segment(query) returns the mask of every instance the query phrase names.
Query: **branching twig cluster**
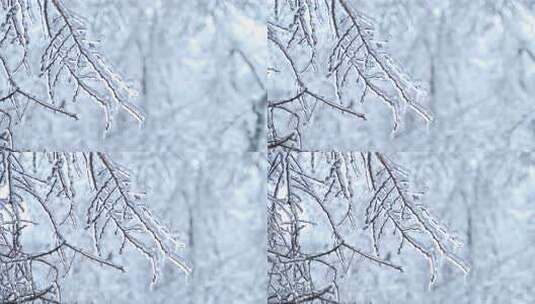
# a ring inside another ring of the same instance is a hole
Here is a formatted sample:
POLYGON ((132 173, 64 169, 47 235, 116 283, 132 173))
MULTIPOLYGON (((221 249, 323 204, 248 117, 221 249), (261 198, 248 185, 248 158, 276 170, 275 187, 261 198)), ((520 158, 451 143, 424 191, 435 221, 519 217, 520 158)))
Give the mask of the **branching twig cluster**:
POLYGON ((350 5, 348 0, 311 1, 307 0, 272 0, 273 17, 268 23, 268 39, 272 48, 270 69, 272 92, 268 99, 268 159, 270 164, 268 176, 268 217, 269 303, 342 303, 344 299, 340 293, 340 281, 357 258, 398 271, 403 271, 403 267, 392 260, 391 250, 399 253, 407 246, 426 260, 430 268, 431 284, 437 279, 437 261, 444 259, 467 273, 467 266, 453 254, 459 243, 432 215, 420 201, 422 194, 412 190, 406 172, 381 153, 338 153, 300 152, 305 146, 302 141, 304 126, 310 122, 319 105, 327 109, 362 120, 368 119, 361 104, 368 100, 380 101, 391 109, 394 132, 398 127, 406 107, 428 122, 432 119, 419 103, 423 93, 398 67, 385 50, 384 42, 378 40, 372 20, 350 5))
POLYGON ((166 260, 173 262, 181 271, 189 272, 188 266, 183 263, 177 254, 182 245, 169 230, 155 218, 145 204, 143 194, 135 192, 130 173, 104 153, 28 153, 18 152, 13 139, 13 130, 26 115, 30 106, 35 105, 45 110, 78 120, 78 113, 68 110, 66 99, 75 102, 83 97, 104 107, 106 130, 110 129, 113 110, 119 107, 140 122, 144 117, 129 101, 133 93, 126 83, 112 70, 97 50, 97 43, 89 39, 84 20, 70 9, 65 0, 2 0, 0 14, 0 143, 0 303, 61 303, 61 286, 77 257, 121 271, 126 269, 114 261, 113 252, 123 253, 125 249, 132 248, 148 259, 153 267, 153 283, 157 280, 161 263, 166 260), (36 243, 27 241, 35 234, 45 248, 35 249, 36 243), (83 242, 90 236, 93 242, 83 242), (32 82, 28 86, 28 76, 32 82))
MULTIPOLYGON (((398 128, 401 114, 407 107, 428 122, 432 119, 419 103, 423 92, 402 72, 385 51, 384 43, 376 38, 376 31, 370 18, 351 7, 347 0, 312 1, 308 0, 273 0, 274 17, 268 24, 268 38, 272 46, 274 55, 271 70, 273 83, 281 82, 284 87, 281 91, 289 91, 290 97, 276 99, 270 96, 268 114, 269 137, 270 145, 298 148, 302 147, 302 128, 311 118, 319 103, 331 109, 364 121, 367 115, 357 110, 358 103, 373 98, 382 102, 390 108, 393 114, 394 131, 398 128), (291 90, 287 90, 289 81, 295 84, 291 90), (325 83, 330 83, 327 90, 322 88, 325 83)), ((275 85, 274 90, 282 89, 275 85)))
POLYGON ((422 193, 414 192, 409 186, 407 174, 398 166, 381 153, 298 153, 273 150, 270 156, 268 199, 268 258, 270 263, 269 276, 269 303, 339 303, 342 299, 339 293, 339 279, 347 271, 357 257, 377 265, 403 272, 402 266, 391 261, 389 244, 399 243, 395 250, 400 254, 403 247, 411 248, 429 263, 432 283, 436 279, 437 259, 445 259, 466 273, 467 266, 453 254, 459 243, 430 213, 420 200, 422 193), (329 241, 318 245, 310 244, 326 237, 329 241), (327 227, 326 235, 321 234, 323 227, 327 227))
POLYGON ((144 117, 129 100, 134 94, 127 84, 111 69, 97 49, 98 43, 88 38, 86 25, 83 19, 69 8, 62 0, 40 0, 36 1, 18 0, 4 0, 2 3, 0 33, 0 105, 4 115, 16 116, 17 121, 21 120, 30 105, 34 104, 72 119, 78 119, 78 113, 66 109, 68 100, 75 102, 85 96, 102 107, 105 113, 106 131, 111 127, 112 113, 116 107, 120 107, 128 112, 132 117, 141 122, 144 117), (31 88, 23 83, 28 74, 34 76, 31 88), (40 57, 39 63, 34 59, 40 57))
POLYGON ((160 263, 167 258, 183 271, 188 272, 189 268, 176 255, 182 245, 166 228, 156 220, 144 204, 143 193, 133 193, 130 174, 122 167, 112 161, 105 153, 17 153, 3 150, 2 155, 0 186, 0 298, 3 303, 17 303, 37 301, 61 303, 61 284, 77 257, 124 272, 124 267, 114 262, 111 253, 116 252, 121 253, 128 248, 133 248, 148 258, 153 266, 153 282, 157 279, 160 263), (38 233, 48 248, 34 250, 24 241, 34 233, 38 233), (86 237, 92 236, 92 247, 70 235, 80 229, 86 237), (79 197, 78 192, 88 189, 91 193, 89 203, 85 195, 79 197), (86 187, 79 185, 84 178, 86 187), (32 164, 34 169, 28 169, 27 164, 32 164))

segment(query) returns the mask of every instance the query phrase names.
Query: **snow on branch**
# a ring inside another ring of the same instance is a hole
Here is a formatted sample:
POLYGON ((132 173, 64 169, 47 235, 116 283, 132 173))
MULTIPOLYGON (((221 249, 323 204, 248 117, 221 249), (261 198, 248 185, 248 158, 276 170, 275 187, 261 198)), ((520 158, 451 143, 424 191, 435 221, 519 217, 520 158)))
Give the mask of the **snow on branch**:
POLYGON ((359 259, 372 265, 402 272, 404 267, 393 260, 390 251, 400 253, 406 247, 426 260, 430 267, 430 283, 435 282, 437 275, 437 260, 446 260, 466 274, 468 267, 454 253, 460 243, 448 230, 433 217, 427 207, 420 202, 422 194, 413 190, 406 172, 381 153, 288 152, 277 149, 269 153, 268 194, 268 227, 269 303, 344 303, 338 288, 345 273, 359 259))
POLYGON ((61 114, 73 119, 79 119, 78 114, 66 109, 68 100, 75 102, 83 96, 98 104, 104 110, 106 131, 110 129, 115 108, 121 108, 137 121, 142 123, 144 116, 130 101, 136 94, 122 78, 117 74, 99 51, 97 42, 89 37, 86 23, 82 17, 70 9, 65 1, 57 0, 45 0, 33 1, 16 0, 12 1, 2 1, 0 32, 0 80, 6 83, 0 90, 0 105, 10 104, 9 112, 15 113, 18 120, 22 119, 30 104, 35 104, 57 114, 61 114), (33 83, 31 89, 24 82, 24 74, 36 76, 37 83, 33 83), (44 86, 47 90, 40 90, 44 86))
POLYGON ((301 137, 304 126, 309 123, 319 104, 323 105, 328 109, 362 120, 366 120, 366 114, 358 110, 359 104, 369 100, 378 100, 391 109, 394 132, 398 129, 402 115, 407 107, 428 123, 433 119, 420 103, 424 92, 406 75, 385 51, 385 43, 377 38, 377 32, 371 19, 355 9, 345 0, 333 0, 321 2, 302 0, 274 0, 274 16, 268 23, 268 36, 272 49, 270 73, 274 84, 273 92, 282 94, 286 91, 287 97, 277 98, 270 96, 269 105, 269 140, 273 143, 279 142, 283 138, 290 136, 295 148, 302 147, 301 137))
POLYGON ((61 284, 68 276, 75 258, 120 271, 126 271, 123 266, 114 261, 112 253, 121 254, 130 247, 148 259, 153 268, 152 283, 156 282, 162 263, 166 260, 170 261, 183 273, 191 271, 178 255, 184 245, 148 210, 142 193, 134 191, 129 171, 111 160, 108 155, 101 153, 22 153, 3 150, 1 155, 0 190, 0 298, 9 303, 16 303, 38 301, 57 303, 61 302, 61 284), (41 239, 43 244, 50 247, 37 250, 26 241, 32 235, 41 239), (76 193, 90 191, 90 200, 76 193))

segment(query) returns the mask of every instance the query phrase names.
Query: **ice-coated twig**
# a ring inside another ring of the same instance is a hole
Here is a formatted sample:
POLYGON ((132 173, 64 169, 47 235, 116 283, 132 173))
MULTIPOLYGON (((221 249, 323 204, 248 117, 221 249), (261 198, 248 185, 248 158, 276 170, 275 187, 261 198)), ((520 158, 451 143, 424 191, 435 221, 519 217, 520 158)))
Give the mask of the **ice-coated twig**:
POLYGON ((120 254, 129 248, 133 248, 148 259, 153 267, 153 283, 157 279, 163 260, 169 260, 182 272, 187 273, 191 270, 182 260, 179 254, 184 245, 148 210, 144 199, 134 187, 129 173, 103 153, 22 153, 3 150, 1 154, 0 189, 0 299, 9 303, 34 302, 61 303, 61 285, 69 273, 74 259, 80 259, 120 271, 126 271, 123 266, 114 262, 110 254, 114 252, 120 254), (37 251, 31 251, 21 237, 35 227, 49 229, 48 234, 50 247, 37 251), (92 239, 92 247, 82 243, 78 244, 71 235, 74 231, 92 239), (91 194, 89 199, 78 198, 77 189, 88 188, 91 194), (39 170, 28 170, 26 165, 36 158, 39 165, 39 170), (45 280, 36 278, 48 273, 45 280), (29 208, 33 215, 42 215, 29 218, 29 208))
POLYGON ((136 93, 114 70, 99 51, 97 42, 89 38, 87 26, 83 18, 69 8, 68 3, 60 0, 46 0, 30 1, 18 0, 16 1, 3 1, 0 18, 4 19, 0 26, 0 82, 7 84, 0 89, 0 107, 17 115, 11 115, 20 121, 25 114, 29 104, 34 103, 48 111, 75 119, 79 119, 79 114, 71 110, 67 110, 68 105, 65 101, 91 100, 103 108, 106 131, 111 128, 114 109, 121 108, 140 123, 144 120, 143 115, 131 101, 136 93), (22 85, 24 72, 36 75, 37 82, 31 89, 22 85), (36 17, 42 21, 40 27, 36 21, 36 17), (5 51, 9 51, 9 59, 5 51), (39 35, 35 33, 38 28, 39 35), (34 59, 38 56, 40 61, 34 59), (5 106, 9 103, 9 108, 5 106))
POLYGON ((433 119, 420 103, 424 92, 407 76, 384 50, 384 43, 376 38, 378 32, 368 17, 356 10, 345 0, 335 0, 315 2, 306 0, 286 1, 274 0, 274 16, 268 23, 268 39, 271 44, 272 61, 270 70, 275 84, 275 91, 287 92, 287 96, 279 99, 269 96, 268 108, 269 141, 276 142, 290 134, 297 134, 292 143, 297 148, 303 148, 299 138, 305 126, 318 109, 317 105, 322 104, 327 109, 362 120, 366 119, 365 113, 357 110, 358 104, 370 100, 379 100, 391 109, 394 132, 398 129, 402 115, 407 107, 428 123, 433 119))
POLYGON ((338 292, 340 280, 357 258, 370 264, 402 272, 405 268, 389 258, 391 250, 400 254, 406 246, 421 256, 430 264, 431 284, 437 279, 437 260, 443 258, 466 274, 468 267, 454 254, 459 242, 429 212, 412 189, 406 172, 381 153, 293 152, 278 148, 269 152, 268 195, 268 219, 269 303, 344 303, 338 292), (331 238, 314 238, 314 243, 322 243, 312 247, 310 236, 326 235, 321 231, 328 231, 331 238))

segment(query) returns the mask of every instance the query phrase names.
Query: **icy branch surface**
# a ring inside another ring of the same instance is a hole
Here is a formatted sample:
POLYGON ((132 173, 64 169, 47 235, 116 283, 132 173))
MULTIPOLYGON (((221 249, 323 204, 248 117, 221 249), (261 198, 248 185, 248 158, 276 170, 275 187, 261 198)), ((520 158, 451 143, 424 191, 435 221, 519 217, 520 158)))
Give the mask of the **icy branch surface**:
POLYGON ((380 102, 392 110, 393 131, 397 130, 403 114, 407 109, 415 113, 426 122, 432 122, 432 117, 421 104, 425 92, 401 70, 386 50, 385 42, 379 39, 373 21, 363 13, 357 10, 345 0, 336 0, 316 2, 303 0, 289 1, 273 0, 272 4, 273 14, 268 24, 268 37, 271 49, 271 64, 269 71, 271 86, 268 107, 269 145, 273 147, 280 146, 299 149, 307 145, 302 143, 302 134, 305 126, 312 124, 313 118, 315 112, 329 109, 362 122, 367 119, 363 106, 363 102, 380 102))
POLYGON ((61 302, 61 284, 68 276, 73 264, 83 260, 124 272, 125 267, 113 261, 112 254, 121 254, 126 250, 134 250, 147 258, 153 269, 152 283, 156 282, 162 263, 166 260, 171 261, 179 271, 187 273, 191 271, 180 256, 184 244, 151 213, 143 196, 132 184, 131 173, 102 153, 19 153, 4 150, 1 155, 0 196, 0 298, 8 303, 35 302, 61 302), (32 238, 40 238, 40 243, 47 247, 36 248, 32 238))
POLYGON ((427 206, 421 202, 423 193, 416 191, 409 181, 408 173, 381 153, 355 153, 323 152, 299 153, 274 150, 269 155, 268 196, 268 219, 269 303, 344 303, 344 296, 339 293, 339 283, 351 267, 360 261, 402 272, 404 268, 395 261, 390 252, 400 254, 406 250, 413 250, 429 264, 430 284, 435 283, 438 271, 437 261, 446 260, 465 274, 469 271, 468 266, 454 253, 461 244, 449 230, 433 217, 427 206))

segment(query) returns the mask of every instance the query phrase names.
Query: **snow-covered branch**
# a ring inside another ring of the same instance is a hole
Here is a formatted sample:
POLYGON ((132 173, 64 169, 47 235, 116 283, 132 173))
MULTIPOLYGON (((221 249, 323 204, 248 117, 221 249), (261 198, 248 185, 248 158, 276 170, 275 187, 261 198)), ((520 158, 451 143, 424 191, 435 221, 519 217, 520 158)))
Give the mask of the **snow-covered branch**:
POLYGON ((275 143, 288 136, 292 136, 293 145, 298 148, 303 147, 302 138, 303 128, 310 123, 314 114, 320 106, 360 120, 367 120, 361 104, 368 100, 378 100, 391 109, 394 132, 398 129, 402 115, 407 107, 428 123, 433 119, 420 103, 425 93, 399 67, 385 50, 385 43, 377 38, 377 31, 371 19, 353 7, 345 0, 336 0, 317 2, 303 0, 287 1, 273 0, 275 14, 268 24, 268 38, 272 47, 271 66, 270 71, 273 87, 268 106, 269 132, 269 141, 275 143))
POLYGON ((408 247, 425 259, 430 264, 431 284, 435 281, 437 273, 437 260, 443 258, 466 273, 469 268, 454 254, 460 243, 431 214, 427 207, 420 202, 422 194, 413 190, 403 169, 379 153, 326 153, 285 152, 277 149, 271 152, 268 180, 268 237, 269 283, 269 303, 343 303, 343 297, 339 293, 339 285, 344 273, 359 259, 378 266, 389 268, 395 271, 403 271, 403 267, 393 260, 388 252, 395 251, 400 254, 403 248, 408 247), (394 249, 392 245, 397 243, 398 247, 394 249))
POLYGON ((136 192, 129 173, 103 153, 22 153, 3 151, 0 184, 0 298, 9 303, 29 302, 37 300, 61 303, 61 285, 69 273, 74 261, 78 258, 124 272, 124 267, 111 259, 112 253, 121 254, 130 248, 147 257, 153 268, 152 283, 156 281, 163 262, 168 259, 182 272, 188 273, 191 269, 179 258, 183 244, 150 212, 141 192, 136 192), (27 241, 30 236, 41 238, 41 243, 51 248, 34 249, 27 241), (90 196, 78 195, 89 190, 90 196), (93 241, 83 243, 84 239, 93 241))

